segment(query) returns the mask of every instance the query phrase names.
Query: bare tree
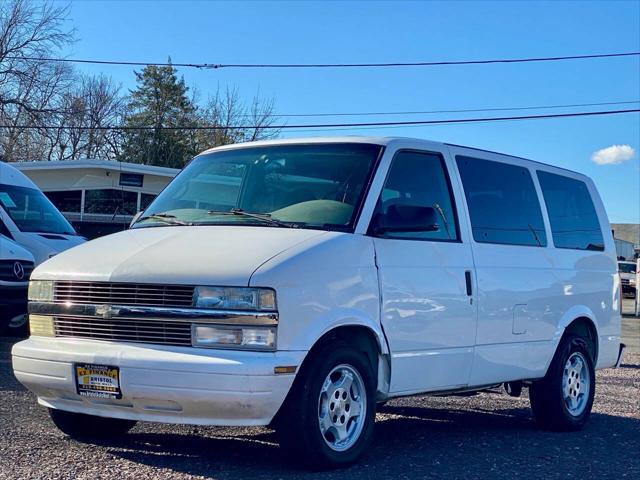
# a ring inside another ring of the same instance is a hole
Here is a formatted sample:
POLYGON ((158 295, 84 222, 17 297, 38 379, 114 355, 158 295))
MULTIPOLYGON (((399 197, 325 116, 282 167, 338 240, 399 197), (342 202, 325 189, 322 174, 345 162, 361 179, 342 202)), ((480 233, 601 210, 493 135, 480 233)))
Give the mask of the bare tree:
POLYGON ((101 75, 90 77, 81 77, 77 87, 66 92, 61 99, 61 103, 57 109, 55 123, 59 128, 55 129, 55 138, 49 138, 50 150, 48 158, 68 159, 91 158, 114 158, 119 154, 120 141, 117 131, 107 128, 121 123, 125 108, 125 100, 120 94, 120 87, 114 84, 111 78, 101 75))
POLYGON ((214 96, 210 96, 200 113, 200 123, 204 126, 219 127, 218 129, 203 131, 199 137, 199 145, 201 149, 222 145, 278 137, 280 129, 272 128, 277 118, 274 115, 274 99, 264 99, 259 92, 253 97, 250 105, 243 103, 236 88, 228 88, 221 92, 219 88, 214 96))
POLYGON ((22 0, 6 0, 0 3, 0 122, 12 128, 1 128, 0 133, 0 159, 13 160, 43 153, 42 137, 50 135, 42 130, 44 123, 54 111, 54 106, 59 97, 71 84, 72 69, 66 65, 33 59, 48 57, 73 40, 73 32, 64 30, 64 24, 68 11, 66 7, 58 7, 49 2, 37 4, 22 0), (17 129, 17 125, 28 124, 34 128, 28 129, 17 129))

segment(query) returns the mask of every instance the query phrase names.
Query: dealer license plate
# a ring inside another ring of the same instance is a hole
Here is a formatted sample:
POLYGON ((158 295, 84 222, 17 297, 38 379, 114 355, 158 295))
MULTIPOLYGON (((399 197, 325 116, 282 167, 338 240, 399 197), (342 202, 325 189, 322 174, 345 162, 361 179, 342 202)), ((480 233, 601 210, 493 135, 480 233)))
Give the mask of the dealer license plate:
POLYGON ((120 387, 120 382, 119 367, 114 366, 90 364, 75 364, 76 385, 77 393, 81 396, 98 398, 117 399, 122 398, 122 393, 120 387))

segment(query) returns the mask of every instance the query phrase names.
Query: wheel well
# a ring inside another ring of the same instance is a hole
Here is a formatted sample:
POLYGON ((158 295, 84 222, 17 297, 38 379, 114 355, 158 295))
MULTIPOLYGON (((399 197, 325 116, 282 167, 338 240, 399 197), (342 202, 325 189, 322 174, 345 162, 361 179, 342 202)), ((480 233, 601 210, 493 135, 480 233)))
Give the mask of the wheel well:
POLYGON ((367 357, 370 363, 377 388, 378 370, 378 360, 381 350, 375 333, 367 327, 355 325, 337 327, 327 332, 317 340, 306 356, 298 371, 294 383, 280 408, 272 420, 271 425, 276 426, 282 421, 281 412, 285 411, 287 407, 295 396, 295 391, 303 382, 307 367, 311 363, 310 361, 317 353, 328 345, 338 342, 347 344, 364 353, 367 357))
POLYGON ((331 330, 318 339, 307 355, 300 370, 303 373, 307 361, 313 357, 317 352, 329 344, 337 342, 343 342, 356 349, 364 353, 367 357, 370 363, 374 377, 377 378, 378 372, 378 358, 381 351, 376 335, 372 330, 364 326, 354 325, 337 327, 331 330))
POLYGON ((589 318, 584 317, 580 317, 571 322, 565 329, 563 337, 569 334, 573 334, 582 338, 586 341, 588 350, 595 366, 598 356, 598 341, 597 332, 593 323, 589 318))

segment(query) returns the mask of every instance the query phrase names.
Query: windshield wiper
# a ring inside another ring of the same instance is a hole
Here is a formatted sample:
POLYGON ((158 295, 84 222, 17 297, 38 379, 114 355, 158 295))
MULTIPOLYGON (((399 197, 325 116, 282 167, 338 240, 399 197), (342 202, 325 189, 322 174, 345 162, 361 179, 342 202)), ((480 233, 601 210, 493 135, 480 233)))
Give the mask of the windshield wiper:
POLYGON ((154 220, 158 220, 171 225, 180 225, 185 226, 192 225, 191 223, 178 220, 176 216, 171 214, 165 213, 159 213, 157 214, 153 214, 139 218, 136 223, 146 220, 150 219, 154 220))
POLYGON ((537 246, 541 247, 543 246, 535 230, 531 224, 528 224, 528 227, 533 235, 537 243, 537 246))
POLYGON ((299 228, 299 224, 283 222, 272 218, 271 214, 265 213, 259 213, 247 212, 242 209, 238 208, 233 208, 228 211, 210 210, 206 213, 209 215, 227 215, 242 216, 259 220, 270 224, 288 228, 299 228))

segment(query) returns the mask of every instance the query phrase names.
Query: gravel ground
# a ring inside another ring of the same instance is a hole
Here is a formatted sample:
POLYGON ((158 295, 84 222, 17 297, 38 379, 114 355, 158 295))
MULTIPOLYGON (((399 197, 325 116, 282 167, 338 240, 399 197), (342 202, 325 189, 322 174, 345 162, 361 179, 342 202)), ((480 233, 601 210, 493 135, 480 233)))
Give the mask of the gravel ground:
MULTIPOLYGON (((592 418, 583 431, 574 433, 552 433, 538 430, 531 417, 526 391, 522 398, 512 398, 500 393, 486 393, 463 397, 412 397, 391 401, 378 412, 374 444, 361 463, 347 470, 311 474, 294 467, 278 448, 272 431, 260 428, 222 428, 141 424, 119 442, 91 444, 69 440, 52 425, 44 408, 38 406, 34 397, 17 382, 11 372, 9 349, 16 339, 0 338, 0 478, 23 479, 163 479, 204 478, 227 479, 257 479, 344 478, 346 473, 353 479, 376 478, 462 478, 466 479, 499 477, 514 478, 640 478, 640 353, 626 354, 622 369, 598 371, 598 385, 592 418)), ((640 319, 626 318, 628 330, 640 330, 640 319)))

